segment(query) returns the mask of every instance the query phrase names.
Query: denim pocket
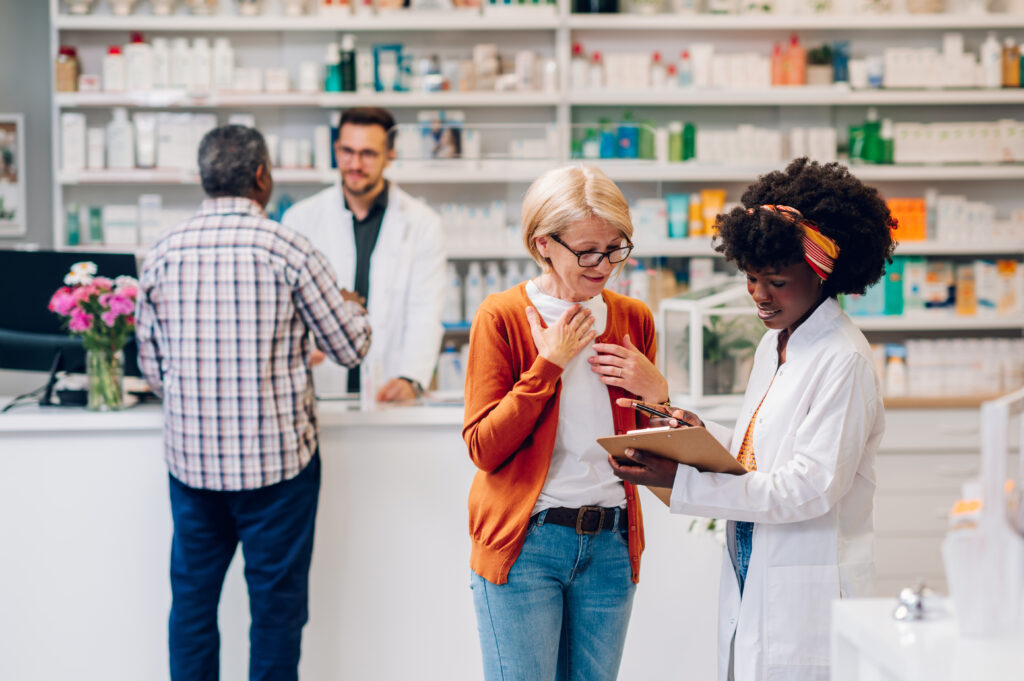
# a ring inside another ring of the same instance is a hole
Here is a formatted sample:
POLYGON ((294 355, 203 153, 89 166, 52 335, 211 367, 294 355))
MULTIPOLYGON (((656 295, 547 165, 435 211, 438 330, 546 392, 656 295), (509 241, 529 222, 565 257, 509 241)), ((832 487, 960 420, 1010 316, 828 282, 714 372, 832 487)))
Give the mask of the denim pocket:
POLYGON ((537 521, 537 515, 531 517, 528 523, 528 528, 523 539, 528 538, 537 532, 540 526, 540 525, 537 521))
POLYGON ((628 530, 623 530, 621 531, 617 530, 613 530, 613 532, 619 542, 624 546, 628 548, 629 543, 628 540, 628 530))

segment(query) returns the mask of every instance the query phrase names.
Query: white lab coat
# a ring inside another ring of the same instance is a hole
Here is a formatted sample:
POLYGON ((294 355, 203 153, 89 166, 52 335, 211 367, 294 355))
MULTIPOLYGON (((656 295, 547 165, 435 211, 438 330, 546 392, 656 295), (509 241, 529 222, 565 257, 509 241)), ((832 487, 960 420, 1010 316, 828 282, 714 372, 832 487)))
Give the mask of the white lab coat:
POLYGON ((832 599, 868 596, 873 578, 873 500, 876 483, 874 462, 885 424, 880 388, 867 341, 834 299, 827 300, 797 329, 787 343, 786 362, 779 368, 777 350, 778 331, 768 331, 758 347, 744 402, 733 431, 711 422, 707 427, 733 454, 737 454, 752 415, 775 377, 756 419, 753 446, 758 470, 742 476, 699 472, 681 464, 673 486, 671 512, 755 523, 751 559, 741 601, 732 559, 735 552, 734 522, 728 523, 728 543, 721 573, 718 654, 719 681, 728 679, 730 646, 735 634, 735 681, 827 681, 829 674, 830 612, 832 599))
MULTIPOLYGON (((439 353, 443 330, 441 320, 444 298, 446 256, 440 219, 425 203, 408 195, 392 182, 389 188, 388 204, 370 261, 369 292, 366 305, 373 333, 371 348, 363 362, 362 381, 374 380, 367 373, 372 372, 380 383, 401 376, 417 380, 425 387, 429 386, 439 353)), ((282 217, 285 225, 303 234, 323 253, 334 269, 340 286, 354 290, 356 259, 352 214, 345 206, 340 181, 295 205, 282 217)), ((314 384, 318 395, 344 393, 347 388, 347 369, 325 361, 314 369, 314 384)))

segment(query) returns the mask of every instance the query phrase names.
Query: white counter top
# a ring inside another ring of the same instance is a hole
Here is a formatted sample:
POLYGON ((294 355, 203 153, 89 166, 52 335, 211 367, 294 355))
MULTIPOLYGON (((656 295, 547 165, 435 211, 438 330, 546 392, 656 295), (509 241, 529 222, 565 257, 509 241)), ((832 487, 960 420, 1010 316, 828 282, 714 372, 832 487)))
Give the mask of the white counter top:
POLYGON ((1009 632, 1003 637, 992 639, 959 638, 951 601, 943 599, 941 603, 947 614, 923 621, 905 622, 894 620, 891 615, 896 605, 896 599, 855 599, 835 602, 833 606, 833 681, 872 679, 892 681, 1019 681, 1024 678, 1024 649, 1021 632, 1009 632))
MULTIPOLYGON (((119 412, 90 412, 78 407, 41 407, 30 405, 15 408, 0 416, 0 432, 63 432, 86 431, 92 432, 117 431, 159 431, 162 427, 161 405, 157 404, 145 404, 131 407, 119 412)), ((375 411, 360 411, 358 402, 326 400, 318 402, 319 425, 323 428, 361 426, 453 426, 462 428, 464 410, 463 406, 381 406, 375 411)), ((6 404, 7 399, 0 398, 0 404, 6 404)))
MULTIPOLYGON (((978 409, 949 409, 940 411, 923 409, 889 409, 887 413, 887 428, 882 445, 884 451, 926 451, 932 453, 972 451, 978 447, 980 417, 978 409)), ((106 413, 89 412, 79 407, 54 407, 42 408, 33 405, 19 406, 0 416, 0 433, 53 432, 124 432, 158 431, 162 428, 160 404, 145 404, 128 408, 120 412, 106 413)), ((323 428, 365 426, 430 426, 462 428, 465 408, 461 405, 380 406, 374 411, 360 411, 358 400, 318 400, 319 427, 323 428)), ((702 417, 732 427, 738 406, 728 405, 702 410, 702 417)), ((9 398, 0 397, 0 405, 7 404, 9 398)))

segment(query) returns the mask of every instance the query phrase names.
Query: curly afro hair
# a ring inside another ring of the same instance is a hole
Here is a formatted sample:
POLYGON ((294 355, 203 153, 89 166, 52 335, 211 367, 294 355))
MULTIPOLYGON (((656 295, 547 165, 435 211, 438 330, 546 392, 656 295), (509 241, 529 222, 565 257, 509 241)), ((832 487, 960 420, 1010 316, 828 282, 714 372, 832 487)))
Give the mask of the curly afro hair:
POLYGON ((744 192, 741 198, 742 206, 719 216, 716 223, 715 249, 744 271, 784 267, 803 260, 802 234, 792 223, 772 212, 759 209, 750 215, 745 210, 767 204, 784 205, 796 208, 808 219, 816 223, 822 233, 835 241, 841 250, 833 271, 824 285, 825 296, 861 293, 883 276, 886 263, 891 263, 895 244, 890 231, 897 226, 888 208, 876 189, 866 186, 839 163, 820 164, 803 157, 792 161, 784 171, 774 171, 762 176, 744 192))

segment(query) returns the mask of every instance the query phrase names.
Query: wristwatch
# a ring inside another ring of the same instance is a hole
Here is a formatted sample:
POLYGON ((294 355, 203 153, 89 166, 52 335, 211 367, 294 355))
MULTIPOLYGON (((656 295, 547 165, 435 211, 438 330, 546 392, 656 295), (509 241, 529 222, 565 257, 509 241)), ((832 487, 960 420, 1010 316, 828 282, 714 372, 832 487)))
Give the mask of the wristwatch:
POLYGON ((410 386, 414 392, 414 396, 418 398, 422 396, 424 392, 423 388, 419 381, 408 377, 402 376, 398 376, 399 379, 407 382, 410 386))

